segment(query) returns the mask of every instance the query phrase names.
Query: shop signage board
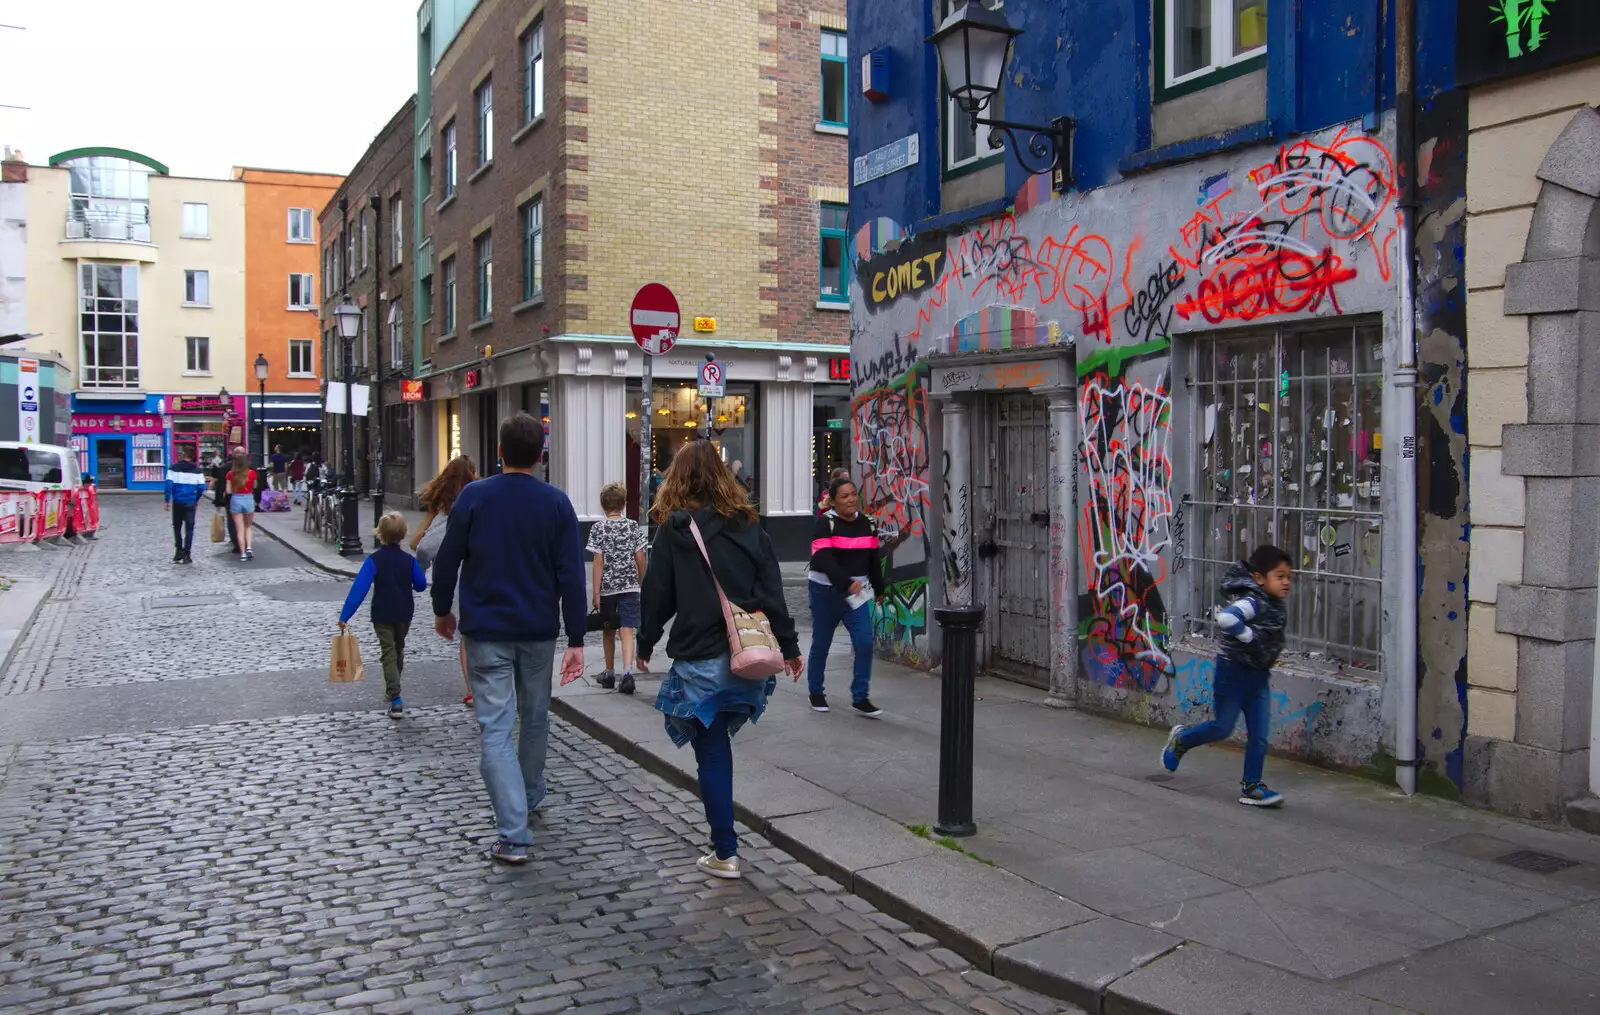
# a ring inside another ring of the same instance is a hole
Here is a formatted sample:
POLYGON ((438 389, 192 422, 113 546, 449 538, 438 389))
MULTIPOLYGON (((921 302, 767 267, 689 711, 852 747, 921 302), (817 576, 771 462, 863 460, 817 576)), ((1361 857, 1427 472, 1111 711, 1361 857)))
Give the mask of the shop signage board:
POLYGON ((400 384, 402 402, 423 402, 425 398, 424 380, 402 380, 400 384))
POLYGON ((36 443, 40 442, 39 393, 39 364, 37 359, 19 358, 18 365, 17 397, 18 417, 18 440, 23 443, 36 443))
POLYGON ((1456 86, 1471 86, 1539 71, 1600 54, 1600 4, 1592 0, 1458 0, 1457 27, 1456 86))
POLYGON ((76 413, 72 415, 73 432, 160 432, 164 430, 165 424, 162 416, 155 414, 92 414, 76 413))

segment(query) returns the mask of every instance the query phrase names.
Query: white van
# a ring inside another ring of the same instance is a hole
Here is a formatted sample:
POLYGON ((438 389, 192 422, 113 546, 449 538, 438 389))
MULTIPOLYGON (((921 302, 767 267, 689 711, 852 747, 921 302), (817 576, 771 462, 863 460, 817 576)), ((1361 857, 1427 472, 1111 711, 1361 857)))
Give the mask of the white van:
MULTIPOLYGON (((76 453, 71 447, 43 444, 29 444, 12 441, 0 441, 0 490, 32 492, 63 490, 75 495, 84 485, 76 453)), ((90 535, 97 529, 98 508, 96 503, 88 515, 91 520, 83 533, 77 533, 75 510, 68 506, 67 535, 90 535)), ((91 491, 97 501, 98 491, 91 491)))

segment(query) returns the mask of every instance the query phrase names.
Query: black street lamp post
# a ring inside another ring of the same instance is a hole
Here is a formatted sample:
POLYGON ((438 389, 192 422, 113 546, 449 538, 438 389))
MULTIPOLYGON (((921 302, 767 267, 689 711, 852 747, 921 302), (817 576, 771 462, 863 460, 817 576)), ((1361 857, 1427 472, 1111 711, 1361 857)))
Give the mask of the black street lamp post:
POLYGON ((333 312, 343 347, 343 372, 345 383, 343 430, 342 478, 344 483, 341 493, 342 522, 338 550, 341 556, 360 556, 363 552, 362 541, 357 533, 359 522, 357 494, 354 482, 354 454, 353 393, 354 379, 353 345, 361 330, 362 311, 345 294, 333 312))
POLYGON ((259 385, 258 408, 258 423, 261 451, 261 468, 264 473, 269 463, 269 451, 267 433, 265 406, 265 385, 269 372, 269 363, 263 354, 259 353, 253 365, 259 385))

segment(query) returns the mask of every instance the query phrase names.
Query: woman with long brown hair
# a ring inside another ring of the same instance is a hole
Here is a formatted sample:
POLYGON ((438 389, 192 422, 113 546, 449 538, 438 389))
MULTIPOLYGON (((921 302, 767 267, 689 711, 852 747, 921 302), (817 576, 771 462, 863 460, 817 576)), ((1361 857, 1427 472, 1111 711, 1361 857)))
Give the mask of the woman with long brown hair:
POLYGON ((743 876, 734 826, 731 738, 745 722, 758 720, 776 686, 775 677, 757 681, 736 677, 731 670, 729 637, 717 586, 734 606, 766 613, 791 677, 797 680, 803 668, 793 619, 787 611, 777 556, 744 489, 709 441, 695 440, 679 449, 656 497, 651 515, 660 527, 650 553, 643 590, 643 622, 638 638, 638 662, 642 672, 669 619, 673 625, 666 652, 674 661, 659 690, 656 706, 664 714, 667 732, 677 746, 692 745, 696 756, 700 787, 714 851, 698 860, 699 869, 713 877, 732 879, 743 876))
POLYGON ((253 517, 256 510, 255 487, 259 480, 257 472, 250 468, 248 453, 241 448, 235 450, 226 482, 230 509, 236 528, 237 539, 241 552, 240 561, 253 560, 253 517))
MULTIPOLYGON (((418 496, 420 506, 427 511, 427 516, 410 541, 410 546, 425 571, 431 567, 433 554, 442 543, 450 511, 462 489, 479 478, 473 459, 464 455, 458 455, 450 461, 440 473, 420 490, 418 496), (434 537, 426 540, 426 545, 419 549, 431 529, 434 537), (442 518, 442 522, 436 530, 432 527, 442 518)), ((460 643, 459 659, 466 692, 462 702, 470 708, 474 702, 465 660, 465 641, 460 643)))

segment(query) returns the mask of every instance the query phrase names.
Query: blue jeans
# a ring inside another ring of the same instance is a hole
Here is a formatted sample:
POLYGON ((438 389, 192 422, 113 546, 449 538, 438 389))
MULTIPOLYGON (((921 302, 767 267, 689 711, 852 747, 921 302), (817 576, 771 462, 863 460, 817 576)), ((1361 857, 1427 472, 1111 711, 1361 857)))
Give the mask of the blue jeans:
POLYGON ((172 503, 171 510, 175 550, 185 554, 191 553, 196 519, 196 504, 186 504, 172 503))
POLYGON ((871 603, 867 603, 853 610, 849 607, 846 595, 830 585, 808 582, 810 608, 813 624, 812 641, 807 668, 808 687, 811 694, 824 694, 825 668, 836 628, 842 620, 849 634, 854 651, 853 674, 851 688, 852 702, 858 702, 868 699, 874 644, 871 603))
POLYGON ((1225 660, 1217 660, 1214 682, 1214 718, 1209 722, 1185 730, 1178 740, 1185 750, 1226 739, 1231 735, 1242 711, 1245 718, 1247 731, 1242 784, 1247 786, 1261 781, 1271 728, 1270 672, 1251 668, 1225 660))
POLYGON ((709 727, 697 720, 692 720, 698 728, 691 741, 697 762, 699 787, 715 853, 720 860, 737 855, 738 841, 734 828, 733 778, 733 760, 729 727, 730 712, 719 712, 709 727))
POLYGON ((555 642, 484 642, 467 638, 465 642, 467 666, 473 692, 475 716, 480 727, 481 756, 480 770, 490 797, 500 837, 515 843, 528 843, 528 816, 539 807, 547 790, 544 774, 549 732, 549 710, 555 642), (512 727, 520 716, 520 734, 513 746, 512 727))

